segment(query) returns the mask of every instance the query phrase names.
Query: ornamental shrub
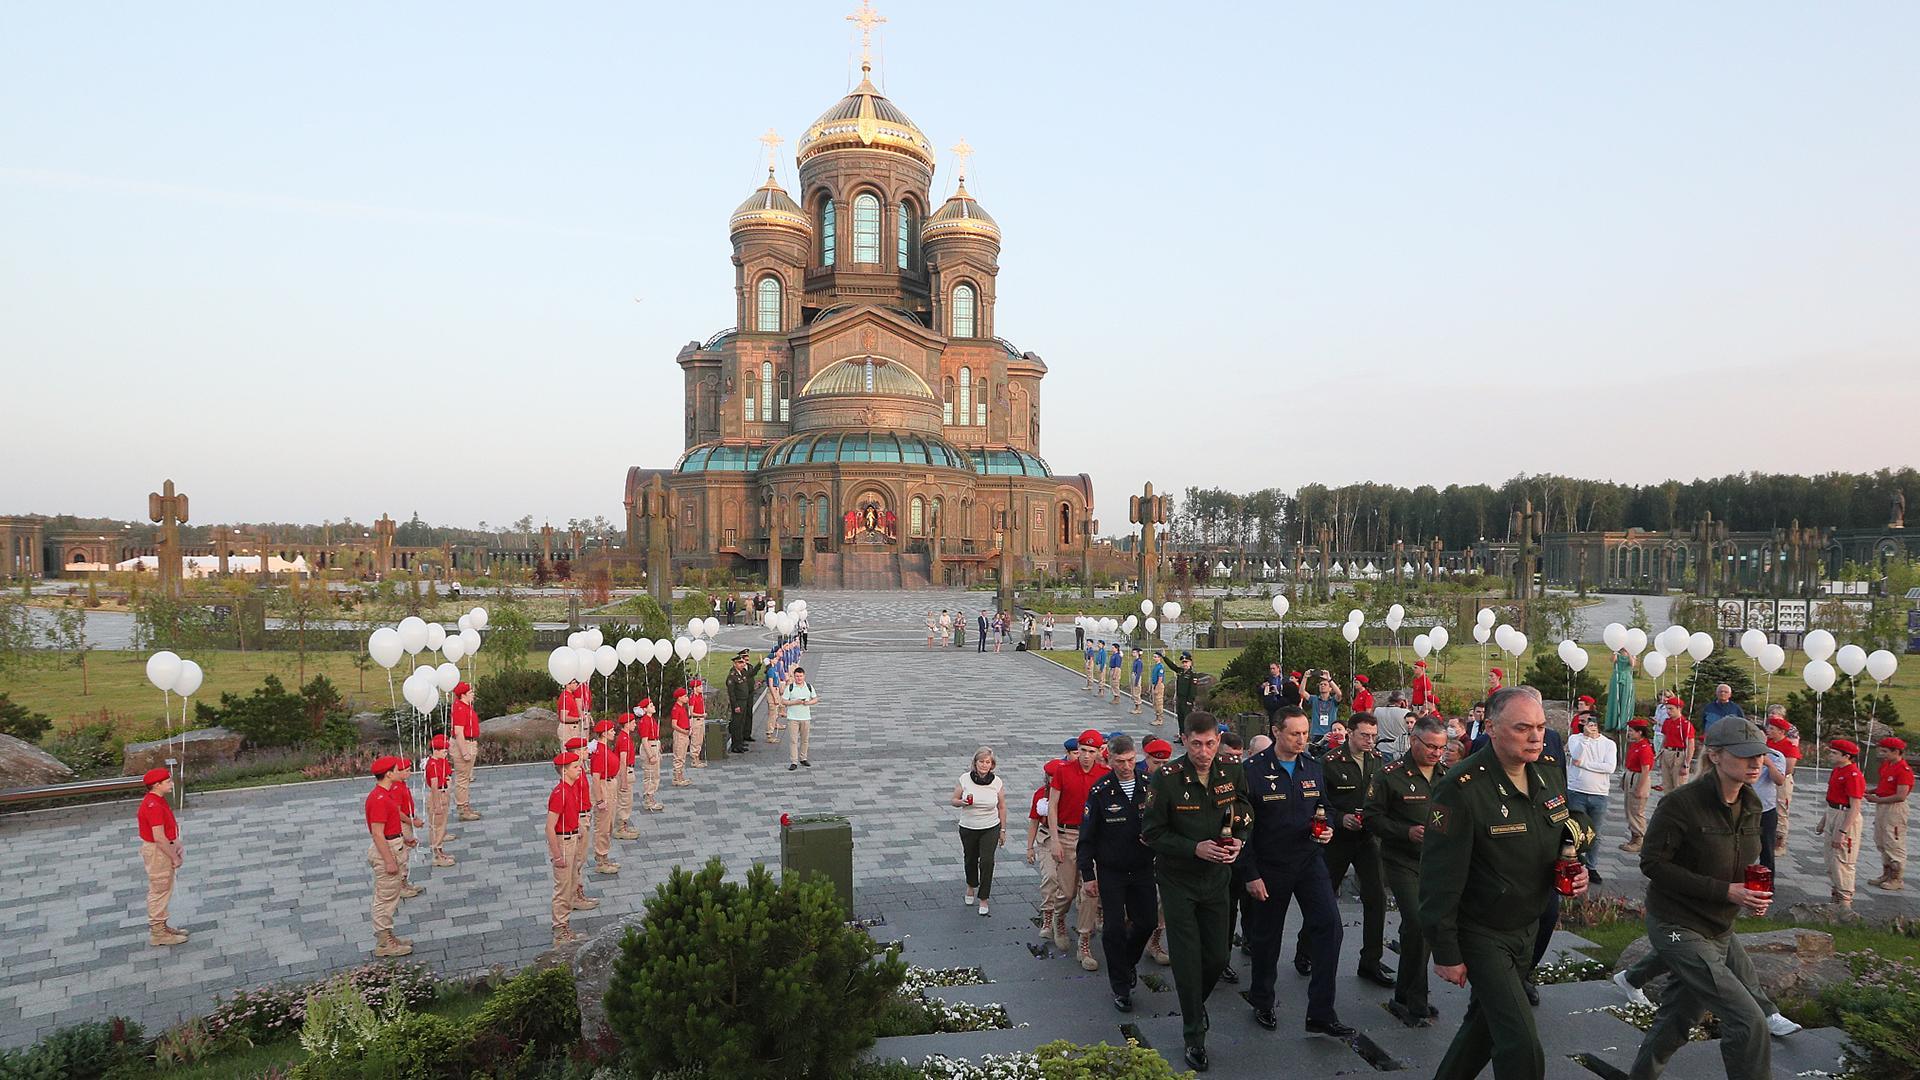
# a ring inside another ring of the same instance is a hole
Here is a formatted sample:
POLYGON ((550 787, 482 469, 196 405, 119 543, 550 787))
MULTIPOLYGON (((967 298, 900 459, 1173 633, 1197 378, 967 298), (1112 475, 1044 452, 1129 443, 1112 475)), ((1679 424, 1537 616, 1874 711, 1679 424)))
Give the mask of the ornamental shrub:
POLYGON ((649 901, 643 923, 626 934, 605 998, 610 1028, 628 1050, 634 1072, 643 1076, 695 1066, 728 1078, 828 1078, 848 1075, 860 1050, 873 1043, 876 1023, 906 975, 895 948, 880 949, 862 927, 848 925, 848 914, 830 883, 819 879, 777 881, 764 866, 754 865, 744 883, 724 881, 724 867, 716 858, 696 874, 677 868, 649 901))
POLYGON ((131 1072, 141 1058, 142 1032, 141 1026, 120 1016, 106 1020, 86 1022, 58 1029, 34 1046, 16 1050, 0 1051, 0 1080, 99 1080, 109 1074, 122 1075, 131 1072))
POLYGON ((427 1013, 408 1013, 381 1027, 367 1046, 357 1069, 358 1076, 388 1080, 449 1080, 467 1075, 465 1053, 469 1039, 468 1028, 459 1022, 427 1013))
POLYGON ((28 742, 35 742, 51 728, 51 719, 43 714, 31 711, 26 707, 12 701, 6 693, 0 693, 0 733, 28 742))
POLYGON ((1589 650, 1590 663, 1582 672, 1572 673, 1555 651, 1542 648, 1532 650, 1532 662, 1521 678, 1520 683, 1538 689, 1545 701, 1565 704, 1568 696, 1569 675, 1572 674, 1572 691, 1574 696, 1590 696, 1596 701, 1595 714, 1605 716, 1607 681, 1610 675, 1610 655, 1603 650, 1589 650))
POLYGON ((546 672, 543 665, 539 671, 524 667, 508 667, 495 673, 481 676, 474 685, 476 713, 483 719, 510 714, 532 705, 552 708, 561 689, 546 672))
POLYGON ((530 1050, 535 1057, 551 1056, 579 1041, 580 1019, 572 972, 564 966, 539 969, 529 969, 502 984, 488 998, 472 1021, 476 1041, 499 1043, 513 1057, 530 1050))
POLYGON ((1819 1000, 1838 1020, 1850 1039, 1845 1054, 1850 1075, 1886 1080, 1913 1080, 1920 1075, 1920 969, 1864 951, 1850 959, 1855 981, 1832 984, 1821 990, 1819 1000))
POLYGON ((1122 1048, 1103 1043, 1087 1046, 1061 1040, 1042 1045, 1035 1052, 1035 1060, 1045 1080, 1171 1080, 1178 1077, 1191 1077, 1191 1073, 1178 1072, 1156 1051, 1142 1047, 1130 1039, 1122 1048))
MULTIPOLYGON (((1260 685, 1268 676, 1268 665, 1278 659, 1286 672, 1318 668, 1331 670, 1343 694, 1349 691, 1349 648, 1353 648, 1353 673, 1368 675, 1379 704, 1385 704, 1385 694, 1399 681, 1402 670, 1411 678, 1411 656, 1399 667, 1389 661, 1374 662, 1364 645, 1349 646, 1337 630, 1287 627, 1284 631, 1284 651, 1279 630, 1259 631, 1221 673, 1217 687, 1248 695, 1258 702, 1260 685)), ((1305 687, 1310 696, 1316 688, 1310 684, 1305 687)), ((1168 649, 1168 656, 1177 659, 1178 653, 1168 649)))

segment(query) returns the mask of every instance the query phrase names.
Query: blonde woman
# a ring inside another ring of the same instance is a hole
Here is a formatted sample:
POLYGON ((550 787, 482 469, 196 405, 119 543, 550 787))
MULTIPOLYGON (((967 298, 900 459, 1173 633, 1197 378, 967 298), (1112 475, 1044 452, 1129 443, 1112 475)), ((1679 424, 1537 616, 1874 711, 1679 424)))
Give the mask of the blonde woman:
POLYGON ((951 795, 951 804, 959 810, 959 830, 962 842, 964 870, 968 888, 964 904, 971 907, 977 903, 979 916, 988 916, 995 851, 1006 843, 1006 809, 1003 780, 995 775, 996 759, 991 747, 981 746, 974 754, 969 772, 960 777, 951 795))

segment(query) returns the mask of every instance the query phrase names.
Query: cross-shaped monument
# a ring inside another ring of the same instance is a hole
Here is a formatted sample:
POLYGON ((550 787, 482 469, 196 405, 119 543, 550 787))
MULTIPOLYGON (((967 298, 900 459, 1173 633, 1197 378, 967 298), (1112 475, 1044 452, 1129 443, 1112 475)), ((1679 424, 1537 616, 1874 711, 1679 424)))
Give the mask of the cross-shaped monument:
POLYGON ((184 493, 177 492, 173 480, 165 481, 161 492, 154 492, 149 494, 149 515, 151 520, 161 525, 158 539, 159 577, 162 594, 176 599, 182 592, 182 559, 180 547, 179 526, 189 521, 188 498, 184 493))

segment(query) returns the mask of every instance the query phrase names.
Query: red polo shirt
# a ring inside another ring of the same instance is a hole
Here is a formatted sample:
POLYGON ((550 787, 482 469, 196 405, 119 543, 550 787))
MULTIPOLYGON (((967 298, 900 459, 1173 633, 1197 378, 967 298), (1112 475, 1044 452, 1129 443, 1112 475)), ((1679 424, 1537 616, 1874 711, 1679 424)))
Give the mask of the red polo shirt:
POLYGON ((1894 795, 1900 786, 1908 786, 1910 794, 1914 783, 1914 771, 1907 761, 1897 758, 1882 764, 1879 770, 1874 796, 1885 797, 1894 795))
POLYGON ((1650 740, 1643 739, 1631 744, 1628 749, 1625 767, 1629 772, 1638 772, 1651 770, 1655 766, 1656 756, 1650 740))
POLYGON ((690 722, 688 710, 684 705, 677 702, 671 708, 671 718, 674 728, 683 731, 690 731, 690 722))
POLYGON ((1047 798, 1049 789, 1047 785, 1041 785, 1034 793, 1030 801, 1030 809, 1029 816, 1031 820, 1044 824, 1046 816, 1041 804, 1047 798))
POLYGON ((693 691, 689 698, 691 715, 704 718, 706 711, 704 693, 700 691, 693 691))
POLYGON ((584 769, 575 784, 576 814, 584 814, 590 812, 593 806, 589 779, 584 769))
POLYGON ((429 788, 443 791, 447 789, 452 775, 452 764, 450 759, 429 757, 425 767, 425 780, 429 788))
POLYGON ((1780 752, 1790 763, 1797 762, 1801 757, 1801 751, 1797 741, 1785 737, 1777 739, 1771 739, 1767 741, 1768 749, 1780 752))
POLYGON ((415 806, 409 783, 396 780, 389 793, 403 817, 414 817, 415 806))
POLYGON ((1863 800, 1866 791, 1864 775, 1856 763, 1849 763, 1833 770, 1830 775, 1826 799, 1830 805, 1839 805, 1851 800, 1863 800))
POLYGON ((1078 763, 1064 763, 1052 773, 1050 781, 1050 797, 1056 800, 1056 820, 1063 826, 1080 826, 1091 787, 1110 770, 1105 766, 1096 764, 1090 769, 1084 771, 1078 763))
POLYGON ((1414 679, 1412 685, 1412 705, 1417 707, 1431 701, 1435 701, 1434 690, 1431 679, 1427 675, 1421 674, 1414 679))
POLYGON ((578 723, 586 710, 590 699, 585 686, 571 691, 563 689, 559 697, 556 710, 563 723, 578 723))
POLYGON ((1371 711, 1374 706, 1374 697, 1370 691, 1363 688, 1354 694, 1351 700, 1351 712, 1371 711))
POLYGON ((580 809, 576 794, 571 786, 565 781, 559 781, 550 795, 547 806, 548 811, 558 814, 557 831, 561 833, 577 833, 580 826, 580 809))
POLYGON ((452 707, 452 730, 466 739, 478 739, 480 735, 480 724, 477 713, 472 705, 456 700, 452 707))
POLYGON ((1662 749, 1673 750, 1686 749, 1688 743, 1695 738, 1695 727, 1683 716, 1671 716, 1661 723, 1662 749))
POLYGON ((590 756, 589 764, 593 774, 604 780, 612 780, 619 769, 622 760, 612 745, 603 741, 598 744, 590 756))
POLYGON ((398 803, 391 790, 376 786, 365 799, 365 818, 369 827, 380 826, 382 835, 389 839, 399 837, 402 832, 402 814, 398 803))
POLYGON ((616 736, 614 743, 614 751, 617 756, 622 767, 632 764, 635 759, 635 746, 633 738, 628 732, 621 730, 616 736))
POLYGON ((178 830, 175 816, 166 800, 150 790, 142 800, 137 812, 137 830, 140 839, 145 842, 168 842, 178 840, 178 830))
POLYGON ((660 738, 660 728, 658 718, 652 715, 637 718, 638 737, 643 741, 659 742, 660 738))

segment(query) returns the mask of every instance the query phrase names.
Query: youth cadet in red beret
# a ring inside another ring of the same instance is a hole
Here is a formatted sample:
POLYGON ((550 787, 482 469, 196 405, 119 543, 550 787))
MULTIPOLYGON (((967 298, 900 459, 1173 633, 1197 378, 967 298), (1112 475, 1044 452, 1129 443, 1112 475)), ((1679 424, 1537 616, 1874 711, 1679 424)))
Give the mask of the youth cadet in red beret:
POLYGON ((168 922, 169 907, 177 870, 183 861, 178 825, 167 798, 174 786, 170 771, 163 767, 149 770, 142 778, 148 790, 137 810, 137 833, 141 842, 141 855, 148 877, 147 908, 150 946, 171 946, 186 942, 189 936, 186 932, 173 927, 168 922))
POLYGON ((399 905, 404 878, 405 851, 402 813, 392 793, 400 759, 388 755, 373 761, 370 771, 377 784, 365 799, 364 814, 371 841, 368 851, 368 862, 373 869, 374 883, 371 916, 376 939, 375 956, 384 958, 408 955, 412 952, 411 942, 394 935, 394 916, 399 905))
POLYGON ((595 737, 588 752, 589 783, 593 806, 592 848, 594 855, 594 873, 606 875, 618 874, 620 866, 610 858, 613 827, 613 800, 619 760, 612 743, 613 721, 603 718, 595 726, 595 737))
POLYGON ((428 826, 434 867, 449 867, 455 865, 455 860, 445 852, 445 843, 451 838, 447 831, 451 802, 450 786, 455 766, 449 755, 449 740, 446 734, 436 734, 431 740, 429 756, 425 768, 428 808, 428 826))
POLYGON ((1906 743, 1898 737, 1889 736, 1878 741, 1876 755, 1880 762, 1876 788, 1865 798, 1875 805, 1875 828, 1876 844, 1883 862, 1883 874, 1869 884, 1887 891, 1902 891, 1906 855, 1906 830, 1909 797, 1914 785, 1914 771, 1904 758, 1906 743))
POLYGON ((1078 834, 1091 786, 1110 770, 1098 762, 1105 740, 1100 732, 1090 728, 1078 736, 1074 762, 1064 762, 1050 772, 1048 796, 1047 825, 1059 886, 1056 898, 1060 910, 1053 912, 1043 910, 1042 935, 1051 930, 1055 946, 1063 951, 1069 948, 1068 908, 1075 910, 1074 929, 1078 934, 1078 959, 1083 969, 1091 971, 1099 968, 1091 948, 1091 936, 1096 926, 1095 901, 1082 897, 1077 856, 1078 834))
POLYGON ((673 778, 671 782, 673 786, 690 786, 692 782, 686 775, 686 762, 691 739, 691 722, 687 702, 687 692, 684 687, 674 689, 670 714, 672 729, 673 778))
POLYGON ((1861 828, 1862 804, 1866 792, 1864 775, 1857 764, 1860 749, 1856 743, 1842 738, 1829 741, 1829 762, 1833 766, 1826 795, 1827 809, 1822 821, 1815 829, 1816 835, 1831 834, 1826 854, 1832 899, 1842 913, 1850 912, 1855 889, 1855 871, 1861 828))
POLYGON ((1623 852, 1638 852, 1642 847, 1648 824, 1647 805, 1650 799, 1656 757, 1650 737, 1652 724, 1647 718, 1634 718, 1628 722, 1628 746, 1624 764, 1627 774, 1624 786, 1625 810, 1629 835, 1627 841, 1618 847, 1623 852))
POLYGON ((618 731, 614 739, 614 752, 617 760, 614 801, 615 827, 612 835, 615 840, 637 840, 641 836, 630 824, 636 748, 634 739, 635 717, 631 711, 620 714, 618 731))
POLYGON ((597 908, 600 902, 584 893, 584 872, 590 851, 593 819, 593 805, 591 785, 587 772, 587 741, 583 738, 576 737, 568 739, 563 750, 575 754, 581 767, 571 772, 575 804, 575 811, 579 818, 579 830, 571 841, 569 857, 574 885, 573 910, 597 908))
POLYGON ((644 811, 653 812, 664 810, 664 805, 657 800, 662 756, 660 724, 651 698, 643 697, 637 705, 636 726, 644 811))
POLYGON ((470 806, 470 787, 477 759, 480 724, 474 705, 474 690, 467 682, 460 682, 455 686, 452 705, 450 755, 453 765, 453 801, 457 807, 460 821, 478 820, 481 815, 470 806))
POLYGON ((1427 672, 1427 664, 1425 660, 1416 660, 1414 666, 1416 674, 1412 682, 1411 705, 1416 711, 1425 704, 1437 702, 1432 681, 1427 672))
POLYGON ((424 888, 410 881, 409 867, 411 851, 418 843, 415 830, 425 825, 425 821, 416 814, 416 806, 410 785, 410 780, 413 763, 411 758, 406 756, 395 756, 394 782, 390 793, 401 813, 403 825, 403 843, 406 851, 402 861, 402 878, 401 899, 408 899, 418 895, 424 888))
POLYGON ((704 680, 696 676, 689 684, 688 708, 690 717, 690 731, 692 768, 707 768, 707 763, 704 756, 705 731, 707 715, 704 680))
POLYGON ((554 882, 550 911, 555 946, 573 942, 577 937, 569 927, 571 911, 584 906, 575 899, 579 867, 574 840, 581 831, 576 783, 580 773, 578 754, 564 751, 552 759, 559 779, 548 797, 544 831, 554 882))

